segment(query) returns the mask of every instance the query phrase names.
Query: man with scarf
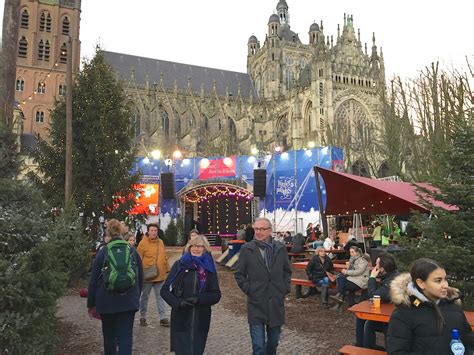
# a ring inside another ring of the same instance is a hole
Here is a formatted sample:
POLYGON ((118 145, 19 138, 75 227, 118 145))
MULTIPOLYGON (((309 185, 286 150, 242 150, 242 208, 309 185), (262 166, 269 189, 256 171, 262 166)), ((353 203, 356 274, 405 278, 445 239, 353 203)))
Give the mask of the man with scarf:
POLYGON ((215 265, 211 255, 211 248, 206 238, 200 234, 194 238, 190 239, 181 258, 175 262, 161 290, 161 296, 172 308, 171 315, 170 350, 179 355, 199 355, 204 353, 211 319, 211 306, 219 302, 221 295, 215 265))
POLYGON ((285 322, 285 312, 284 305, 285 295, 290 293, 291 271, 286 247, 282 243, 272 240, 272 224, 267 218, 258 218, 254 221, 255 239, 243 246, 240 251, 239 258, 234 276, 240 288, 247 296, 247 307, 248 319, 253 351, 253 355, 267 355, 276 354, 282 326, 285 322))

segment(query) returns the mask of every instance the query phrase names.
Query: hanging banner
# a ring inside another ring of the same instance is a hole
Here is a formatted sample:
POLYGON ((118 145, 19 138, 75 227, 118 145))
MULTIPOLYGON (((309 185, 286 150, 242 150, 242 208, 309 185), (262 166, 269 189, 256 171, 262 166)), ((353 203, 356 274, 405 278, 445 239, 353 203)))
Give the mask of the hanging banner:
POLYGON ((199 165, 199 180, 205 180, 212 179, 220 177, 234 177, 236 174, 236 160, 234 155, 233 157, 217 158, 213 159, 209 159, 205 158, 200 160, 199 165))

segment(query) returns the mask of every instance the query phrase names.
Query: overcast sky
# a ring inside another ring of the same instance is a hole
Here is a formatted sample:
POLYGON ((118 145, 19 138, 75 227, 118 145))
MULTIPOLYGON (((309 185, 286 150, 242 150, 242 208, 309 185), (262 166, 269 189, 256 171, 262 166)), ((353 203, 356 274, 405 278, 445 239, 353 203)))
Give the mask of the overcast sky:
MULTIPOLYGON (((247 41, 250 35, 255 34, 262 45, 267 31, 268 18, 275 10, 278 0, 175 0, 171 1, 157 0, 82 0, 82 7, 80 37, 82 44, 82 56, 93 57, 95 45, 99 43, 106 50, 147 57, 209 67, 246 72, 247 41)), ((405 77, 415 77, 418 71, 436 59, 448 66, 464 67, 466 54, 474 60, 473 0, 398 0, 394 1, 380 0, 327 0, 323 1, 307 0, 287 0, 289 8, 291 29, 298 34, 303 43, 308 43, 308 30, 311 23, 323 21, 325 35, 337 35, 337 23, 342 25, 344 13, 353 14, 355 29, 360 28, 362 43, 367 42, 370 52, 372 32, 375 32, 377 46, 383 47, 387 80, 395 74, 405 77)))

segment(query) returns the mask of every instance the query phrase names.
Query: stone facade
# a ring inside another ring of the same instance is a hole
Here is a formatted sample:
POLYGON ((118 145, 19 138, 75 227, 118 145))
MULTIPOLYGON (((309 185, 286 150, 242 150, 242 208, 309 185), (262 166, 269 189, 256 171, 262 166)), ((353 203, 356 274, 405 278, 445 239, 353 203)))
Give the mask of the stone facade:
POLYGON ((27 135, 35 135, 47 138, 50 119, 50 110, 53 106, 55 101, 65 95, 66 85, 66 72, 67 50, 66 45, 70 36, 72 43, 73 70, 78 71, 80 62, 80 43, 79 39, 80 17, 80 0, 21 0, 16 77, 16 100, 19 104, 24 116, 23 127, 23 133, 27 135))
POLYGON ((298 35, 291 30, 287 2, 281 0, 268 22, 268 31, 262 45, 254 35, 248 39, 247 74, 161 61, 115 53, 105 52, 106 56, 121 78, 125 80, 127 88, 135 104, 136 140, 140 145, 142 155, 158 148, 168 155, 175 149, 181 149, 189 156, 249 154, 253 145, 264 151, 270 151, 279 146, 285 149, 302 149, 312 142, 316 145, 338 145, 345 149, 349 164, 356 161, 364 142, 370 143, 371 135, 377 134, 381 121, 381 100, 385 79, 383 55, 377 48, 373 34, 370 54, 360 39, 360 31, 354 31, 353 16, 344 16, 342 31, 338 25, 336 38, 324 35, 323 24, 313 23, 308 29, 308 44, 303 44, 298 35))

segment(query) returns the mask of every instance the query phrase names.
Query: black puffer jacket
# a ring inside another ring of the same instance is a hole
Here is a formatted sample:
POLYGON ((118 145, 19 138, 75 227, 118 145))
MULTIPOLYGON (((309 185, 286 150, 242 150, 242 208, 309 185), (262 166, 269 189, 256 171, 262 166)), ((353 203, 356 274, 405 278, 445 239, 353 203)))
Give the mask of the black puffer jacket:
POLYGON ((314 255, 308 264, 306 268, 306 272, 308 276, 308 279, 315 283, 320 280, 327 276, 326 271, 331 273, 334 269, 333 264, 330 258, 326 255, 322 264, 321 260, 318 255, 314 255))
POLYGON ((466 349, 466 354, 471 354, 472 331, 459 304, 459 290, 452 288, 448 288, 448 297, 440 301, 438 305, 445 322, 440 333, 438 329, 437 316, 433 303, 414 287, 409 274, 405 273, 400 275, 392 281, 390 289, 392 302, 397 306, 391 316, 387 336, 387 354, 424 354, 437 355, 452 354, 449 346, 451 339, 452 329, 457 328, 466 349))

